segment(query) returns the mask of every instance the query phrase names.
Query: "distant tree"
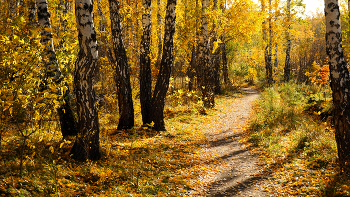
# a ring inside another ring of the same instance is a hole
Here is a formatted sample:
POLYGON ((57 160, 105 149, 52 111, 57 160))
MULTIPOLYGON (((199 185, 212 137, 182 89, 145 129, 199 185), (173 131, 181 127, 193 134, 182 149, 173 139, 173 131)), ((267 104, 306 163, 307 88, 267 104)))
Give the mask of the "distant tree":
POLYGON ((342 41, 340 17, 340 12, 339 7, 338 0, 325 0, 326 33, 326 48, 327 54, 329 58, 329 64, 331 84, 331 88, 333 93, 334 115, 335 138, 337 143, 338 153, 339 160, 341 165, 345 165, 349 166, 350 162, 350 91, 349 89, 350 85, 349 74, 344 57, 342 45, 342 41))
MULTIPOLYGON (((37 0, 36 3, 37 7, 38 19, 39 24, 42 29, 41 35, 42 35, 41 39, 41 43, 45 46, 45 56, 47 57, 42 58, 45 60, 46 74, 45 84, 43 84, 43 88, 47 88, 46 85, 50 78, 53 82, 57 84, 62 80, 61 72, 56 56, 52 35, 52 33, 47 28, 51 28, 51 24, 50 17, 47 0, 37 0)), ((77 130, 74 115, 72 110, 71 105, 69 90, 67 90, 63 96, 64 103, 57 109, 63 138, 68 136, 72 136, 77 134, 77 130)), ((30 8, 30 18, 32 21, 34 17, 35 19, 35 14, 30 8)))
POLYGON ((78 121, 78 130, 79 132, 76 140, 71 150, 72 158, 82 161, 88 160, 96 160, 100 158, 99 133, 99 123, 94 86, 94 80, 97 67, 98 55, 98 47, 96 38, 96 34, 94 26, 93 7, 92 0, 75 0, 75 12, 77 24, 79 47, 79 51, 75 66, 74 77, 74 89, 76 97, 78 121))
POLYGON ((288 27, 286 31, 287 45, 286 54, 284 70, 284 81, 288 82, 290 78, 290 61, 291 43, 290 33, 291 27, 291 0, 287 0, 287 18, 288 24, 287 22, 288 27))
MULTIPOLYGON (((213 70, 213 76, 214 82, 213 80, 214 89, 214 93, 216 94, 220 94, 221 90, 220 83, 221 79, 220 78, 221 69, 220 62, 220 57, 221 47, 214 48, 215 42, 218 42, 217 31, 216 22, 217 21, 213 20, 212 25, 212 37, 210 40, 210 44, 211 62, 211 66, 213 70)), ((213 11, 215 12, 217 9, 217 0, 213 0, 213 11)))
POLYGON ((120 12, 119 10, 120 8, 119 2, 114 0, 109 0, 111 27, 113 45, 113 49, 112 55, 114 63, 116 75, 115 78, 117 84, 118 100, 120 119, 119 117, 118 129, 131 129, 134 125, 134 111, 133 106, 132 93, 130 81, 130 77, 129 68, 127 60, 127 56, 123 41, 122 32, 122 28, 120 12))

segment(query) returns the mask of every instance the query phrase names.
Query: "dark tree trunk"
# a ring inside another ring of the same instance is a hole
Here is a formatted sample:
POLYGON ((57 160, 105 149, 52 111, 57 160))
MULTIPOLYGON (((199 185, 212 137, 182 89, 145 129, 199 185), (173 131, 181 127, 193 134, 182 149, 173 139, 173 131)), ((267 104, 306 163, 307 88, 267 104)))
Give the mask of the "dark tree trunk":
POLYGON ((158 7, 157 14, 158 30, 158 59, 159 61, 162 55, 162 36, 161 32, 162 34, 161 21, 162 17, 161 16, 161 4, 160 0, 157 0, 157 9, 158 7))
MULTIPOLYGON (((101 87, 103 93, 104 87, 104 85, 105 81, 103 80, 103 76, 104 74, 100 73, 101 63, 101 58, 105 57, 109 57, 108 56, 107 50, 108 52, 107 43, 108 41, 106 31, 106 19, 102 11, 103 8, 101 7, 103 6, 101 0, 98 0, 97 2, 98 14, 100 18, 100 20, 99 22, 101 35, 99 41, 99 55, 100 59, 98 63, 98 68, 96 72, 96 81, 102 82, 101 83, 101 87)), ((111 60, 111 64, 113 64, 112 62, 111 60)))
POLYGON ((99 123, 94 86, 95 72, 97 68, 98 54, 98 48, 94 26, 93 5, 91 0, 75 0, 75 12, 77 21, 77 25, 79 45, 79 51, 77 60, 75 65, 74 80, 74 88, 76 97, 78 120, 78 130, 79 132, 76 140, 71 150, 72 158, 81 161, 92 160, 96 160, 100 158, 99 133, 99 123))
POLYGON ((268 18, 269 26, 269 36, 268 53, 268 57, 267 59, 268 61, 266 65, 267 73, 268 74, 267 76, 268 84, 272 84, 273 82, 273 74, 272 57, 272 45, 273 41, 272 28, 272 6, 271 4, 272 0, 269 0, 269 20, 268 18))
POLYGON ((140 98, 141 108, 142 120, 144 125, 150 124, 152 121, 151 112, 152 108, 151 104, 152 96, 152 80, 150 63, 150 47, 151 37, 150 39, 151 31, 151 16, 150 14, 151 0, 143 0, 144 13, 142 17, 143 35, 141 39, 140 68, 140 98))
POLYGON ((133 106, 132 93, 130 81, 129 66, 128 68, 127 56, 124 45, 122 35, 121 17, 119 10, 120 6, 118 1, 113 0, 109 0, 111 27, 112 36, 114 52, 112 53, 114 56, 116 72, 116 78, 118 93, 118 99, 119 111, 120 117, 118 127, 117 129, 131 129, 134 125, 134 110, 133 106))
POLYGON ((208 34, 208 24, 206 11, 208 6, 209 2, 208 0, 202 0, 202 12, 201 16, 202 20, 201 31, 201 37, 202 37, 201 41, 199 45, 199 51, 198 60, 199 66, 203 68, 203 73, 200 85, 202 92, 202 97, 203 103, 205 108, 210 108, 215 106, 214 93, 214 73, 212 65, 210 63, 209 39, 208 34))
MULTIPOLYGON (((47 0, 37 0, 37 6, 38 20, 39 24, 42 29, 41 37, 41 42, 45 47, 45 54, 47 58, 43 58, 49 60, 45 62, 46 72, 46 81, 48 81, 48 78, 52 78, 52 82, 59 83, 62 78, 60 68, 57 61, 51 32, 47 31, 47 28, 51 28, 50 15, 48 12, 48 7, 47 0)), ((58 109, 58 113, 60 122, 61 130, 63 138, 65 138, 68 136, 73 136, 77 134, 77 130, 76 123, 71 106, 70 101, 69 90, 67 90, 63 97, 65 104, 61 105, 58 109)))
POLYGON ((35 0, 30 0, 29 2, 28 15, 28 19, 30 23, 31 27, 36 27, 36 14, 35 9, 36 3, 35 5, 35 0))
POLYGON ((229 87, 232 86, 231 82, 229 78, 228 70, 227 59, 226 45, 225 38, 225 34, 223 34, 221 39, 222 41, 222 59, 223 73, 223 77, 226 88, 228 85, 229 87))
MULTIPOLYGON (((270 38, 269 42, 267 36, 266 20, 264 20, 263 25, 263 39, 266 44, 266 46, 264 49, 265 66, 266 74, 266 80, 268 84, 272 84, 272 60, 271 56, 272 50, 272 33, 271 14, 271 0, 269 0, 269 17, 268 21, 269 25, 269 40, 270 38)), ((262 12, 265 12, 265 1, 263 0, 261 0, 261 4, 262 12)))
MULTIPOLYGON (((220 83, 220 49, 222 48, 218 47, 218 48, 214 50, 214 43, 217 42, 217 36, 215 20, 213 20, 212 28, 213 34, 210 45, 211 59, 211 65, 213 68, 214 82, 213 80, 214 86, 214 93, 216 94, 220 94, 221 90, 220 83)), ((213 7, 214 13, 217 8, 217 0, 214 0, 213 3, 213 7)))
POLYGON ((325 0, 326 33, 326 49, 329 59, 330 74, 331 84, 331 88, 333 92, 334 116, 335 138, 337 143, 338 153, 339 160, 341 165, 347 165, 349 168, 350 160, 350 91, 349 89, 350 85, 349 74, 344 57, 343 53, 341 32, 340 13, 339 9, 338 0, 325 0))
POLYGON ((291 43, 290 33, 291 27, 291 13, 290 15, 291 10, 290 6, 291 2, 291 0, 287 0, 287 12, 288 24, 288 28, 286 32, 287 44, 286 54, 284 70, 284 81, 287 82, 290 80, 290 61, 291 43))
POLYGON ((25 7, 24 0, 19 0, 18 4, 19 6, 19 16, 24 16, 25 11, 25 7))
POLYGON ((168 90, 169 86, 169 82, 171 73, 171 69, 173 65, 174 54, 173 54, 175 26, 176 10, 176 0, 168 0, 167 3, 165 21, 165 26, 163 50, 162 59, 160 64, 160 68, 152 99, 152 108, 153 112, 152 115, 152 119, 154 123, 154 129, 158 131, 166 130, 165 129, 164 117, 163 110, 164 110, 166 94, 168 90))
POLYGON ((196 53, 195 46, 192 47, 192 51, 190 65, 188 68, 187 73, 188 78, 189 76, 188 89, 190 91, 191 91, 195 88, 193 88, 195 79, 195 75, 196 61, 196 53))

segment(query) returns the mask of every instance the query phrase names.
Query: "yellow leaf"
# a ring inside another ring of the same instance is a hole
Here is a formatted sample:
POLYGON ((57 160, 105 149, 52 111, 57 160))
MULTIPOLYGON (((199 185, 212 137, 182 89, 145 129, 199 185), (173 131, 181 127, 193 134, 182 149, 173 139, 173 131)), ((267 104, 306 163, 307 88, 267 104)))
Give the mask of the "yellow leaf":
POLYGON ((61 147, 65 144, 64 143, 63 141, 60 145, 60 148, 63 148, 61 147))
POLYGON ((54 153, 54 149, 51 145, 49 149, 51 153, 54 153))

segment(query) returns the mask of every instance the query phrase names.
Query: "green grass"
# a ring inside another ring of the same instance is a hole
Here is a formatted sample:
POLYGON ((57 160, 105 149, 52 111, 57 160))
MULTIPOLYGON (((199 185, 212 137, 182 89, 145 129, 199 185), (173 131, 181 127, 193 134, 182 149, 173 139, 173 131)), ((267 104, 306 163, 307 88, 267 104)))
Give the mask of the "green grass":
POLYGON ((275 85, 265 89, 255 107, 256 113, 251 122, 247 140, 255 149, 260 154, 265 158, 264 168, 271 178, 272 186, 267 189, 277 196, 330 196, 344 194, 349 195, 349 182, 345 175, 342 176, 337 165, 337 151, 333 128, 331 122, 326 120, 321 120, 320 115, 322 111, 330 111, 332 106, 330 93, 326 94, 320 94, 319 91, 324 92, 331 92, 325 87, 316 87, 303 84, 287 83, 275 85), (320 111, 315 109, 323 109, 320 111), (338 181, 336 184, 334 180, 338 181))

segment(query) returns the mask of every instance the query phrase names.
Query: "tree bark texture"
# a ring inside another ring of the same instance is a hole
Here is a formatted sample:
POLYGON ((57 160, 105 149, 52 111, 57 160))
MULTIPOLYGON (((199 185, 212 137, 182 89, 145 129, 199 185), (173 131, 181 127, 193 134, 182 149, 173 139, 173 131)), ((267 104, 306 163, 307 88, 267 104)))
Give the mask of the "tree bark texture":
POLYGON ((337 143, 338 153, 339 160, 341 164, 349 164, 350 160, 350 92, 349 88, 350 86, 349 73, 345 61, 343 53, 342 42, 340 19, 340 13, 339 9, 338 0, 325 0, 326 33, 326 48, 327 54, 329 58, 330 76, 331 82, 331 88, 333 92, 334 116, 335 138, 337 143))
MULTIPOLYGON (((220 76, 221 69, 220 62, 220 47, 214 50, 214 43, 218 41, 217 36, 217 32, 216 27, 215 20, 213 20, 212 25, 212 39, 209 41, 211 42, 210 45, 211 61, 211 65, 213 69, 214 81, 213 80, 214 88, 214 93, 216 94, 220 94, 221 91, 220 82, 221 81, 220 76)), ((217 10, 217 0, 214 0, 213 3, 213 11, 217 10)))
POLYGON ((176 6, 177 0, 168 0, 167 3, 165 21, 165 27, 163 49, 162 60, 161 58, 160 68, 152 99, 152 108, 153 112, 152 115, 152 119, 154 123, 154 129, 158 131, 166 130, 165 129, 164 117, 163 110, 164 110, 166 94, 168 90, 172 66, 173 66, 174 52, 173 54, 174 42, 175 25, 176 13, 176 6))
POLYGON ((151 103, 152 101, 152 87, 151 64, 150 58, 151 26, 151 17, 150 13, 151 5, 151 0, 143 0, 144 13, 142 17, 143 34, 141 39, 140 68, 140 98, 141 108, 142 120, 144 125, 150 124, 152 121, 151 113, 152 107, 151 103))
POLYGON ((210 63, 209 39, 208 32, 208 27, 207 14, 206 12, 208 7, 209 1, 210 0, 202 0, 202 8, 201 19, 202 23, 201 28, 201 40, 199 46, 198 53, 198 66, 202 67, 203 71, 203 74, 200 81, 200 86, 202 93, 202 97, 203 103, 205 108, 210 108, 215 106, 214 95, 214 73, 212 65, 210 63))
POLYGON ((81 161, 92 160, 96 160, 100 158, 99 139, 99 123, 94 86, 95 72, 97 68, 98 54, 98 48, 94 24, 93 5, 92 0, 75 0, 75 10, 78 34, 79 46, 79 51, 75 66, 74 77, 74 89, 76 97, 78 120, 78 130, 79 132, 76 140, 71 150, 72 158, 81 161))
POLYGON ((161 34, 162 36, 161 21, 162 17, 161 16, 161 1, 159 0, 157 0, 157 6, 158 10, 157 14, 158 30, 158 59, 160 59, 162 55, 162 38, 161 34))
POLYGON ((118 101, 120 118, 119 119, 118 129, 131 129, 134 125, 134 110, 133 106, 132 93, 130 81, 130 76, 128 64, 127 60, 127 56, 123 41, 122 34, 122 28, 120 12, 119 10, 120 6, 118 1, 113 0, 109 0, 111 27, 113 46, 114 51, 113 52, 115 63, 116 77, 115 75, 118 92, 118 101))
POLYGON ((287 0, 287 9, 288 27, 286 33, 287 43, 286 56, 285 60, 284 73, 284 81, 287 82, 290 80, 290 61, 291 43, 290 33, 291 27, 291 0, 287 0))
POLYGON ((36 25, 36 16, 35 7, 36 5, 35 0, 30 0, 29 2, 28 15, 28 19, 30 23, 31 27, 35 27, 36 25))
POLYGON ((188 88, 189 91, 191 91, 195 88, 193 88, 195 80, 195 74, 196 70, 195 72, 196 64, 196 50, 194 45, 192 48, 192 52, 191 57, 190 64, 187 70, 187 76, 189 77, 188 88))
MULTIPOLYGON (((50 15, 48 11, 48 7, 47 0, 36 0, 37 7, 38 19, 39 24, 42 29, 41 38, 41 42, 45 47, 45 54, 47 61, 45 62, 46 72, 46 77, 45 82, 48 78, 52 78, 53 82, 59 83, 62 78, 60 68, 58 64, 53 43, 52 33, 47 30, 47 28, 51 28, 50 15)), ((71 106, 69 90, 67 90, 63 96, 64 104, 57 109, 63 138, 65 138, 68 136, 73 136, 77 134, 77 130, 76 123, 71 106)))

